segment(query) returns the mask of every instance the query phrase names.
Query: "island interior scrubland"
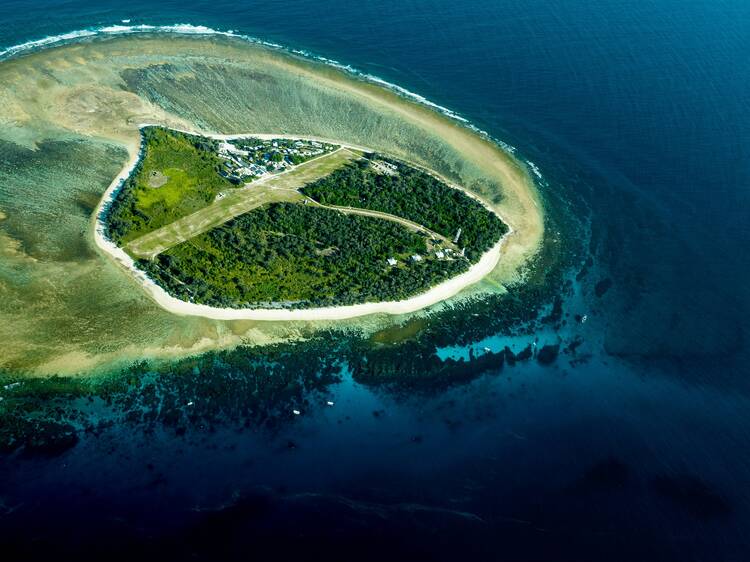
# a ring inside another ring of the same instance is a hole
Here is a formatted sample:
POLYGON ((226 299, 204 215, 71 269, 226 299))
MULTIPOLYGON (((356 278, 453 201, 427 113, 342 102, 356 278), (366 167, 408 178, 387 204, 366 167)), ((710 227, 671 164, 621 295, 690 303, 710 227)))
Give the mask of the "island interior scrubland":
MULTIPOLYGON (((539 250, 545 226, 542 206, 526 167, 492 142, 458 122, 416 102, 330 66, 237 39, 154 35, 97 38, 0 61, 0 321, 0 335, 5 343, 0 368, 29 373, 86 372, 146 358, 170 358, 245 343, 262 344, 301 338, 332 325, 333 313, 312 314, 299 322, 257 321, 235 317, 178 316, 162 307, 96 243, 96 221, 104 193, 123 170, 138 162, 141 144, 140 124, 150 123, 176 130, 234 135, 246 132, 265 132, 281 138, 327 139, 387 156, 382 162, 409 163, 408 175, 426 168, 482 199, 508 225, 500 260, 480 261, 490 273, 449 293, 459 299, 470 295, 495 294, 522 280, 527 266, 539 250)), ((244 224, 258 209, 238 209, 231 221, 222 221, 197 235, 204 245, 202 250, 160 239, 159 230, 218 203, 229 206, 237 189, 230 178, 211 173, 218 161, 189 158, 191 173, 202 179, 188 188, 189 196, 171 200, 169 182, 180 177, 169 165, 149 178, 149 216, 123 241, 129 257, 159 263, 170 255, 194 273, 203 255, 221 244, 238 244, 231 236, 259 226, 244 224)), ((298 197, 309 197, 326 206, 348 206, 357 196, 369 199, 367 212, 395 214, 452 238, 456 232, 442 232, 432 217, 420 215, 396 198, 389 209, 365 181, 361 191, 329 191, 326 182, 302 182, 263 221, 297 221, 285 211, 299 212, 298 197)), ((336 322, 341 327, 374 332, 406 318, 372 313, 366 317, 336 322)), ((391 221, 376 223, 411 253, 416 233, 391 221)), ((374 224, 367 215, 324 212, 327 218, 353 225, 374 224)), ((370 173, 354 167, 355 155, 335 149, 336 158, 352 158, 341 167, 332 161, 332 173, 370 173)), ((328 246, 321 248, 306 239, 299 247, 326 253, 328 246)), ((296 169, 277 177, 295 181, 293 173, 306 170, 303 162, 296 169)), ((262 294, 240 295, 230 297, 261 302, 262 294)), ((227 271, 237 276, 239 264, 226 262, 227 271)), ((326 210, 307 205, 303 213, 322 213, 326 210)), ((474 249, 466 244, 466 258, 475 259, 474 249)), ((268 235, 262 244, 280 244, 268 235)), ((360 307, 371 306, 359 293, 360 307)), ((302 291, 301 281, 288 286, 302 291)), ((275 226, 263 223, 266 233, 275 226)))

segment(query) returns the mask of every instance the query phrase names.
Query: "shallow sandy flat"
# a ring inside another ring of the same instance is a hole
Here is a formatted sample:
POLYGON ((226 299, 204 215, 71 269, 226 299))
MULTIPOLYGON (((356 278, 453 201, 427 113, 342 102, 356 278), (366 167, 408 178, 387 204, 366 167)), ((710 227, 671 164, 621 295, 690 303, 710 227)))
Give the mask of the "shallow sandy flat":
POLYGON ((142 357, 173 357, 236 344, 280 341, 336 325, 354 326, 365 331, 380 329, 404 318, 372 313, 351 322, 321 318, 295 322, 224 320, 174 314, 159 306, 95 244, 92 211, 82 212, 80 202, 101 195, 128 158, 138 153, 139 123, 154 123, 185 130, 219 131, 228 135, 253 131, 323 139, 339 139, 353 146, 367 146, 428 169, 483 199, 513 230, 502 247, 502 255, 486 276, 452 296, 501 291, 520 280, 525 264, 538 252, 544 231, 543 210, 527 168, 492 142, 447 117, 374 84, 355 78, 340 70, 236 39, 146 35, 97 40, 50 49, 0 63, 0 141, 4 141, 7 166, 0 164, 0 200, 7 219, 0 223, 0 339, 5 342, 0 367, 40 372, 104 366, 142 357), (61 357, 89 358, 65 363, 61 357))

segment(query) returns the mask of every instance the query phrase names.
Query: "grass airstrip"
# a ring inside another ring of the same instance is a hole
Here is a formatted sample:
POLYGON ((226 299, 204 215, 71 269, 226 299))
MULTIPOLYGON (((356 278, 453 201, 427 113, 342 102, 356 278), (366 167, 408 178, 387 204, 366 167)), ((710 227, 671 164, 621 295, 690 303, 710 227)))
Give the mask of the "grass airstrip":
POLYGON ((285 202, 299 202, 305 198, 297 189, 328 174, 361 155, 345 147, 301 164, 289 171, 263 179, 257 180, 246 187, 229 191, 226 196, 203 208, 158 229, 132 240, 125 245, 125 250, 134 257, 151 259, 162 252, 174 246, 220 225, 235 217, 267 204, 285 202))

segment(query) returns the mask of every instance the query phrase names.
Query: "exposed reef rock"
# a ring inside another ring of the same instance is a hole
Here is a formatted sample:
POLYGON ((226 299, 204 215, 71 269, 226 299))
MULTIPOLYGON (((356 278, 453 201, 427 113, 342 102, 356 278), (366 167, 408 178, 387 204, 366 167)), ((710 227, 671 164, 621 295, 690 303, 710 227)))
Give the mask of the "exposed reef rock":
POLYGON ((537 360, 540 364, 547 365, 552 364, 557 358, 559 353, 560 345, 558 344, 549 344, 543 346, 539 351, 537 355, 537 360))

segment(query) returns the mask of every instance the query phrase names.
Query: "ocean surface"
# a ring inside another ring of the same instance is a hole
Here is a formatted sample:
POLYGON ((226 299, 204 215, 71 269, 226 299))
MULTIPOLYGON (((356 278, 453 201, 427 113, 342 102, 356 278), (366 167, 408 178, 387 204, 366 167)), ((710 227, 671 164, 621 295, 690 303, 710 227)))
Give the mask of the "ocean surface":
MULTIPOLYGON (((247 36, 326 59, 400 87, 445 109, 512 147, 539 170, 541 190, 586 202, 594 260, 588 285, 573 279, 564 306, 567 321, 584 340, 585 357, 561 359, 549 366, 534 360, 427 393, 391 392, 358 384, 346 372, 312 413, 272 434, 216 426, 186 437, 164 430, 136 434, 113 427, 55 458, 13 459, 0 463, 0 529, 59 528, 59 534, 39 532, 42 547, 59 540, 63 552, 80 552, 103 536, 113 545, 158 544, 150 553, 165 560, 181 550, 188 529, 198 550, 221 559, 236 554, 238 545, 253 559, 253 540, 263 537, 263 560, 285 557, 295 540, 321 559, 348 559, 362 545, 361 558, 541 560, 750 560, 750 375, 748 349, 750 251, 750 3, 742 0, 621 2, 613 0, 318 1, 111 2, 4 0, 0 5, 0 51, 12 56, 19 46, 83 30, 129 31, 134 26, 176 26, 194 33, 204 28, 247 36), (219 513, 197 524, 197 513, 219 513)), ((441 358, 458 358, 532 342, 500 334, 466 345, 439 348, 441 358)), ((567 335, 539 333, 539 345, 567 335)), ((34 533, 29 533, 28 552, 34 552, 34 533)))

